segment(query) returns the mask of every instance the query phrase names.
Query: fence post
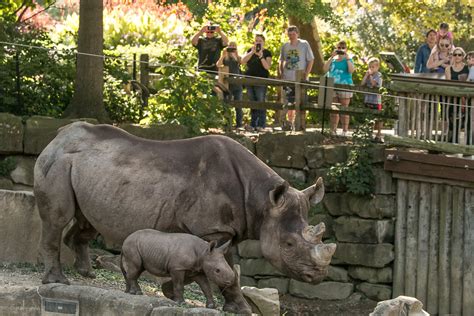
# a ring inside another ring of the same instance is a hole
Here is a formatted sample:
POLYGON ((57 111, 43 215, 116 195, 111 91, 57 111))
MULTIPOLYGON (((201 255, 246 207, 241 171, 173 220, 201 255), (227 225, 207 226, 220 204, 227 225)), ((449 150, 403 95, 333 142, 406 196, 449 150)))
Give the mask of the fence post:
POLYGON ((305 115, 302 115, 301 106, 303 98, 303 90, 300 83, 302 80, 304 71, 302 70, 297 70, 295 76, 295 82, 296 80, 295 87, 295 131, 299 131, 303 129, 304 128, 304 124, 301 120, 305 120, 305 115))
MULTIPOLYGON (((228 100, 232 97, 229 90, 229 85, 228 81, 229 73, 229 66, 223 66, 218 68, 218 76, 217 94, 218 98, 224 102, 228 100), (226 93, 228 94, 226 99, 226 93)), ((229 132, 232 128, 232 114, 227 102, 224 109, 224 114, 226 122, 225 130, 229 132)))
POLYGON ((144 86, 148 88, 149 84, 149 55, 147 54, 141 54, 140 57, 140 83, 144 86))
POLYGON ((133 57, 132 72, 132 79, 135 80, 136 80, 137 76, 136 58, 136 53, 133 53, 133 57))
POLYGON ((322 115, 322 123, 321 132, 324 134, 325 117, 326 109, 331 109, 334 91, 333 86, 334 88, 334 78, 325 76, 324 76, 320 78, 320 79, 318 99, 318 106, 323 108, 322 115))

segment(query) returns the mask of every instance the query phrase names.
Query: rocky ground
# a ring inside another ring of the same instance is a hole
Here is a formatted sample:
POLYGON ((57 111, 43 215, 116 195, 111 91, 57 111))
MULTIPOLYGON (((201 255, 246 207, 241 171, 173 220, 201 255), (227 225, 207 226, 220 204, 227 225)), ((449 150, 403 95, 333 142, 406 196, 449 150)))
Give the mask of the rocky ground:
MULTIPOLYGON (((285 295, 280 297, 282 315, 290 316, 297 315, 308 315, 340 316, 367 315, 372 312, 376 304, 375 301, 369 300, 356 293, 346 300, 340 301, 308 300, 285 295)), ((34 265, 0 265, 0 287, 17 286, 27 286, 31 287, 41 285, 42 270, 40 266, 34 265)), ((121 274, 103 269, 96 269, 96 279, 84 278, 71 269, 66 269, 65 273, 72 284, 79 285, 87 285, 107 289, 124 290, 124 283, 121 274)), ((186 307, 205 307, 205 299, 197 285, 193 284, 186 287, 185 291, 186 307)), ((159 284, 148 280, 144 280, 140 282, 145 294, 151 296, 155 295, 162 296, 159 284)), ((216 295, 216 300, 218 308, 222 308, 223 303, 222 298, 216 295)))

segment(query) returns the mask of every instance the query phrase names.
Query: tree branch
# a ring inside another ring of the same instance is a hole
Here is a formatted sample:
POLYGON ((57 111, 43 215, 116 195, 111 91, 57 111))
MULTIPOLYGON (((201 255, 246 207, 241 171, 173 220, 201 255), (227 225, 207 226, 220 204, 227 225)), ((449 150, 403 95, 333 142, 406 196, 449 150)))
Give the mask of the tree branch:
POLYGON ((29 20, 42 13, 50 8, 54 5, 55 5, 56 1, 53 1, 52 3, 42 10, 25 19, 22 21, 23 23, 29 20))

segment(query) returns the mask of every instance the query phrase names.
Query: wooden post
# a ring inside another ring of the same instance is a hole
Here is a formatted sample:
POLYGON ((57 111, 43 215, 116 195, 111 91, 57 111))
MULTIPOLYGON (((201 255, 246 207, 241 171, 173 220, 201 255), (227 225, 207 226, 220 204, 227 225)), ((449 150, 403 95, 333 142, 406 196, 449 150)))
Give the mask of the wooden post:
MULTIPOLYGON (((229 74, 229 67, 227 66, 223 66, 218 68, 218 84, 228 91, 229 91, 229 84, 227 78, 228 80, 229 74)), ((232 114, 230 109, 227 104, 225 107, 225 111, 224 115, 226 120, 226 124, 225 129, 229 132, 232 128, 232 114)), ((223 101, 225 102, 226 100, 225 95, 225 91, 223 91, 218 85, 217 94, 218 98, 223 101)), ((228 97, 230 98, 233 96, 229 95, 228 97)))
POLYGON ((401 295, 405 294, 405 275, 406 271, 405 264, 406 251, 407 217, 407 211, 408 181, 399 179, 397 185, 397 213, 396 222, 395 245, 395 255, 393 281, 393 290, 392 297, 395 298, 401 295))
POLYGON ((301 122, 302 118, 301 111, 301 106, 303 98, 302 94, 302 90, 300 82, 302 81, 304 71, 302 70, 297 70, 295 74, 295 82, 296 80, 295 87, 295 131, 301 131, 303 126, 302 126, 301 122))
POLYGON ((323 108, 322 115, 322 123, 321 132, 324 133, 325 117, 326 109, 331 109, 334 91, 334 78, 325 76, 321 76, 319 85, 318 102, 318 106, 323 108))
POLYGON ((149 55, 147 54, 141 54, 140 57, 140 83, 144 86, 148 88, 149 86, 149 55))
POLYGON ((136 53, 134 53, 133 56, 132 73, 132 79, 135 80, 137 79, 137 75, 136 58, 136 53))
POLYGON ((401 92, 399 100, 398 98, 399 108, 398 130, 397 132, 399 136, 406 137, 408 136, 408 100, 406 99, 407 95, 407 94, 402 93, 401 92))

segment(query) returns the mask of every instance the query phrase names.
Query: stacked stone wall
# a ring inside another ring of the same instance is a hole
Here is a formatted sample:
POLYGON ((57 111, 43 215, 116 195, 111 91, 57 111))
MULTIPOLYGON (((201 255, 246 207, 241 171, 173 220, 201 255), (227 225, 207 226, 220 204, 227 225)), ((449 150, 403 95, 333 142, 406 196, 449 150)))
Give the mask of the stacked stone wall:
MULTIPOLYGON (((338 246, 330 267, 328 277, 321 284, 313 285, 289 279, 270 265, 262 256, 259 241, 247 240, 237 246, 234 259, 241 265, 242 285, 277 288, 281 294, 290 294, 298 297, 328 299, 345 299, 355 292, 360 292, 375 300, 384 300, 391 297, 392 285, 392 266, 394 254, 395 186, 390 173, 385 172, 382 167, 384 146, 378 145, 373 148, 374 168, 376 176, 376 193, 370 197, 362 197, 344 192, 338 192, 330 187, 326 187, 326 195, 322 203, 310 211, 310 224, 325 222, 327 229, 324 238, 324 242, 335 242, 338 246)), ((60 120, 42 117, 31 117, 25 121, 12 115, 0 113, 0 161, 11 156, 16 162, 16 168, 6 176, 0 176, 0 217, 7 227, 12 220, 14 225, 31 225, 30 231, 39 232, 40 223, 34 203, 34 197, 31 192, 33 184, 33 169, 36 157, 55 136, 58 128, 70 123, 72 120, 60 120)), ((325 177, 329 168, 335 164, 344 162, 351 148, 348 144, 323 145, 324 136, 317 132, 301 134, 280 133, 260 135, 258 139, 251 139, 242 135, 228 134, 245 146, 290 183, 300 189, 312 184, 320 176, 325 177)), ((118 126, 131 133, 141 137, 158 140, 186 138, 190 136, 184 127, 176 126, 160 126, 145 128, 129 124, 118 126)), ((9 262, 34 261, 37 256, 37 242, 39 238, 36 233, 32 238, 32 249, 0 260, 9 262)), ((22 230, 9 230, 9 235, 1 242, 10 249, 20 245, 5 245, 6 240, 23 240, 22 230)))

